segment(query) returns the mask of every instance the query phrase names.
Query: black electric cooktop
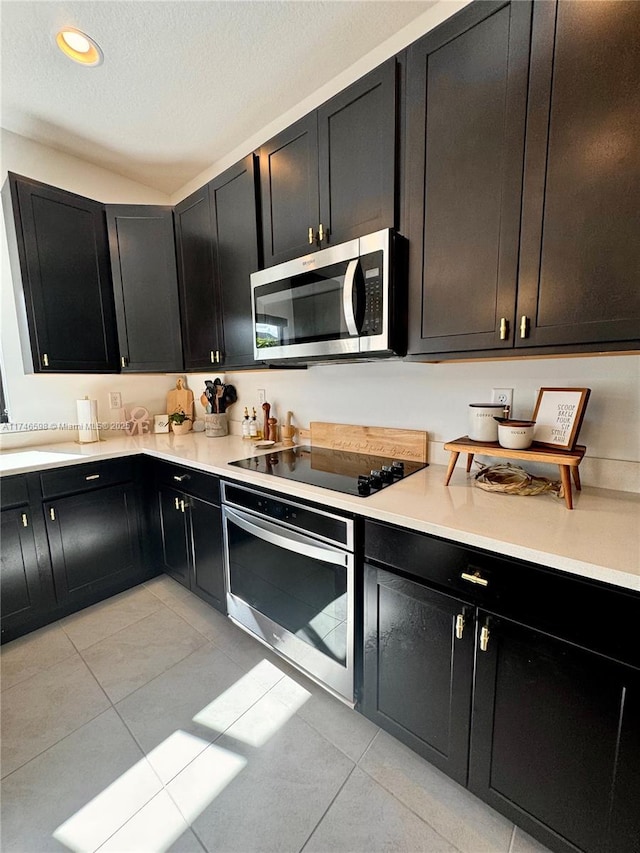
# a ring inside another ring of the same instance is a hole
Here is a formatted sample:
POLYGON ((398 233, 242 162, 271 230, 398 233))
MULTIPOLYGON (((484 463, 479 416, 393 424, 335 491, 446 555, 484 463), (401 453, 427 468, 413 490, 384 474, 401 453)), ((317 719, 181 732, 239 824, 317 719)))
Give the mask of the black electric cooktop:
POLYGON ((372 455, 348 451, 306 446, 296 446, 291 448, 278 450, 265 455, 247 458, 228 464, 245 469, 330 489, 348 494, 366 497, 392 485, 407 476, 427 467, 427 463, 394 459, 393 457, 372 455))

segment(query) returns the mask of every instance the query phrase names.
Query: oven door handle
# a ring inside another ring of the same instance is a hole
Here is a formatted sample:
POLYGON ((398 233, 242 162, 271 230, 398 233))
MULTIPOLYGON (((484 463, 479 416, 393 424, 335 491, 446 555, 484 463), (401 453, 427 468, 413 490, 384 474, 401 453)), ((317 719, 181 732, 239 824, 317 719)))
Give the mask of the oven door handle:
POLYGON ((340 566, 348 566, 348 554, 337 549, 317 544, 309 544, 307 539, 292 531, 284 535, 280 532, 282 528, 263 519, 257 520, 253 519, 249 520, 246 516, 237 513, 225 506, 224 516, 246 532, 264 541, 281 548, 318 560, 340 566))
POLYGON ((348 331, 351 336, 356 337, 359 335, 353 307, 353 295, 356 271, 359 263, 359 259, 354 259, 349 261, 345 275, 343 293, 343 310, 348 331))

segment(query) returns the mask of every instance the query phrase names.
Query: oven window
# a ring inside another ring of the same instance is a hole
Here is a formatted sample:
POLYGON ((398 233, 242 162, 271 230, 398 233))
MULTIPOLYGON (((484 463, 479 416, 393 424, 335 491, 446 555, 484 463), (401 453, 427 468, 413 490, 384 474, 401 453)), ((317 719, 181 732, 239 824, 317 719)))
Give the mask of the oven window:
POLYGON ((229 554, 230 589, 233 594, 306 643, 346 667, 347 645, 347 571, 345 567, 322 562, 271 544, 237 527, 231 519, 227 519, 229 554))
POLYGON ((346 325, 343 306, 344 283, 348 262, 346 261, 316 271, 304 273, 269 284, 261 285, 255 292, 256 326, 256 342, 258 348, 347 338, 351 336, 346 325))

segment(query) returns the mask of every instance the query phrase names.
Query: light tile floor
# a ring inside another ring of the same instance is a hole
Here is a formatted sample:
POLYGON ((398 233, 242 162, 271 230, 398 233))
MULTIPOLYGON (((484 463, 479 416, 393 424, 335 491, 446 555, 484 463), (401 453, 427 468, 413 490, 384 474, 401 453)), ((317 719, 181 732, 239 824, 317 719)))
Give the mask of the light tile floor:
POLYGON ((35 853, 64 850, 120 853, 230 851, 303 851, 307 853, 399 851, 437 853, 546 853, 543 847, 376 726, 317 687, 170 578, 162 576, 4 646, 0 656, 2 671, 2 850, 6 853, 35 853))

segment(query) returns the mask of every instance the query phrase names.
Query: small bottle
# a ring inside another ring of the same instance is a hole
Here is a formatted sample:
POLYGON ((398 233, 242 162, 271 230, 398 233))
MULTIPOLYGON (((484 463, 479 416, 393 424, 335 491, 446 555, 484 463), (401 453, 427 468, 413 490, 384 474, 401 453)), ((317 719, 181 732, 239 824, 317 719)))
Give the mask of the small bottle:
POLYGON ((242 423, 242 439, 249 439, 250 435, 250 425, 248 409, 249 408, 245 407, 244 412, 244 417, 242 423))
POLYGON ((249 425, 249 436, 253 439, 257 438, 257 428, 256 411, 254 407, 252 411, 252 416, 249 425))

